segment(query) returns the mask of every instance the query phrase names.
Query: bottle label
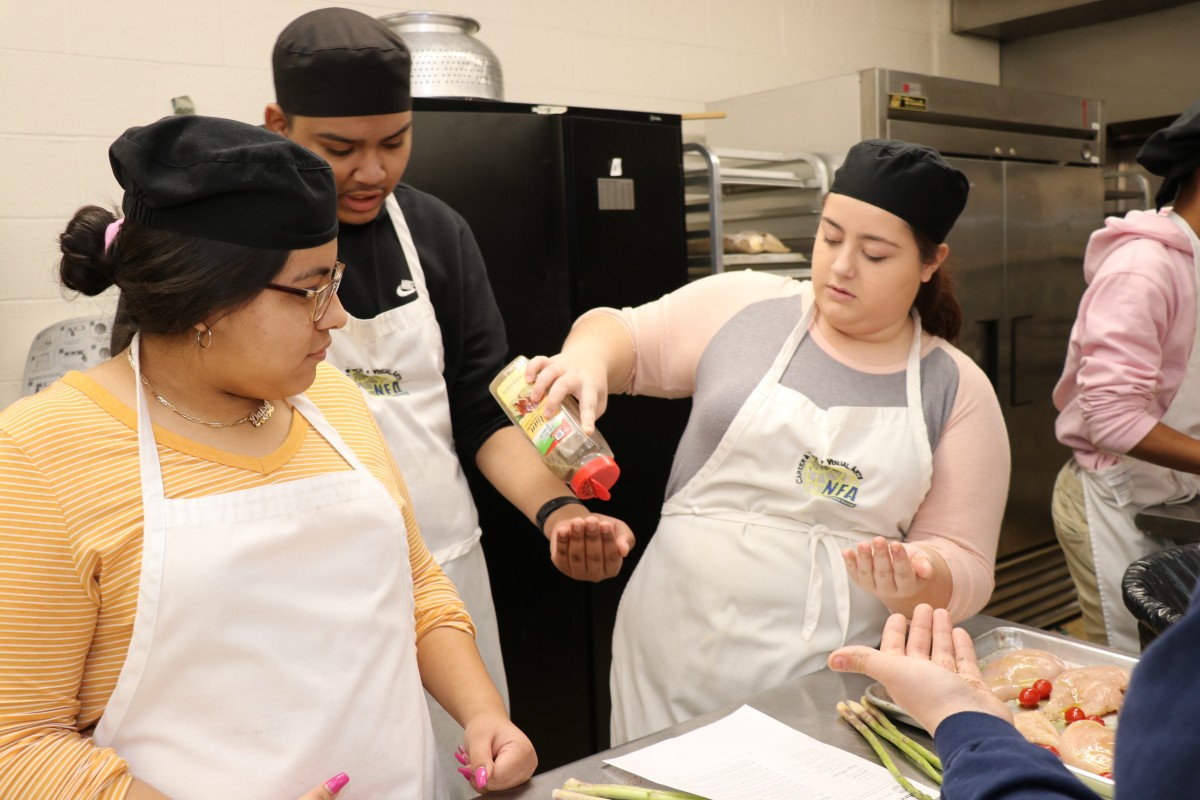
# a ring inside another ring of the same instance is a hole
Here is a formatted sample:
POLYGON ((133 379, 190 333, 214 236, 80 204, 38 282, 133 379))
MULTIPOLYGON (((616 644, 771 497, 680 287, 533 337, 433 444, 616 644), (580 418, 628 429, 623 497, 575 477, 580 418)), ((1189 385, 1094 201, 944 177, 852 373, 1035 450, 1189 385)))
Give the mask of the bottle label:
POLYGON ((515 370, 503 379, 496 390, 497 395, 514 416, 518 425, 543 456, 551 452, 561 441, 575 431, 570 420, 563 410, 549 418, 545 417, 545 399, 536 405, 530 398, 531 387, 524 379, 523 371, 515 370))

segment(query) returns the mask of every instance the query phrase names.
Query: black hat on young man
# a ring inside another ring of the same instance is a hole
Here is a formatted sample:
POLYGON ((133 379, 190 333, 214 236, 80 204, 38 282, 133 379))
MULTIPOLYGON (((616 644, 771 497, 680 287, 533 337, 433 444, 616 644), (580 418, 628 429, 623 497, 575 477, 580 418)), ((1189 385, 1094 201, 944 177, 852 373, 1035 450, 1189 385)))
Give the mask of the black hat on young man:
POLYGON ((110 163, 115 177, 125 191, 122 205, 125 216, 151 228, 261 249, 282 250, 309 249, 326 243, 338 236, 337 197, 332 170, 325 161, 308 150, 272 132, 240 122, 213 117, 188 115, 168 117, 146 126, 130 128, 109 148, 110 163))
POLYGON ((901 218, 917 231, 936 243, 943 243, 968 200, 969 184, 964 174, 947 163, 936 150, 925 146, 893 139, 873 139, 860 142, 850 149, 842 166, 836 171, 830 192, 852 197, 880 208, 901 218))
POLYGON ((288 25, 278 37, 272 55, 272 63, 277 102, 285 113, 313 117, 373 116, 411 110, 411 56, 407 47, 398 36, 379 20, 357 11, 344 8, 324 8, 304 14, 288 25))
POLYGON ((1184 113, 1168 126, 1152 134, 1138 154, 1136 161, 1153 174, 1163 177, 1163 182, 1156 196, 1156 209, 1174 202, 1184 178, 1200 167, 1200 100, 1190 106, 1184 113))

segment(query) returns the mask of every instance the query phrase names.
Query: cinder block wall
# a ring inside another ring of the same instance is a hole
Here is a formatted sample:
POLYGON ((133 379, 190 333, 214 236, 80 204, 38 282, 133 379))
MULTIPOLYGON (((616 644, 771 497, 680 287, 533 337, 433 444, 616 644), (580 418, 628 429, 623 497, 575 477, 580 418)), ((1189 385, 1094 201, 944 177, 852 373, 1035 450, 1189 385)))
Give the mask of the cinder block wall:
MULTIPOLYGON (((282 26, 303 12, 332 4, 297 0, 0 0, 0 345, 0 408, 17 399, 29 343, 41 328, 65 318, 112 311, 114 297, 66 299, 57 284, 57 236, 76 208, 87 203, 117 205, 121 194, 108 168, 107 147, 124 129, 171 113, 171 97, 189 95, 200 113, 259 123, 264 104, 274 99, 269 70, 270 47, 282 26)), ((681 113, 702 110, 708 101, 877 66, 998 83, 1000 58, 996 44, 949 34, 949 0, 422 0, 420 4, 344 3, 374 16, 410 9, 453 11, 473 16, 483 25, 478 36, 496 52, 504 68, 507 100, 681 113)), ((704 122, 685 125, 687 139, 703 138, 704 122)), ((420 158, 418 130, 414 158, 420 158)))

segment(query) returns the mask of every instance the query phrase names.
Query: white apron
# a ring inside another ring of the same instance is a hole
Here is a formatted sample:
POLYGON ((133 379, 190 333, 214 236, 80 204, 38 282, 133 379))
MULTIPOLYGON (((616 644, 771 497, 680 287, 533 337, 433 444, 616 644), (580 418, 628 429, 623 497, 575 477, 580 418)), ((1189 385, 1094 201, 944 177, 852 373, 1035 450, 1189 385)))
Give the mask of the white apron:
MULTIPOLYGON (((1135 515, 1149 505, 1188 502, 1200 491, 1200 477, 1128 457, 1116 464, 1095 472, 1080 470, 1087 513, 1089 537, 1093 553, 1100 599, 1109 646, 1134 654, 1140 651, 1136 620, 1124 605, 1121 585, 1125 570, 1133 561, 1175 545, 1171 540, 1146 536, 1134 524, 1135 515)), ((1185 376, 1161 423, 1194 438, 1200 438, 1200 328, 1198 324, 1194 337, 1185 376)), ((1200 241, 1189 225, 1172 211, 1169 216, 1187 235, 1192 244, 1197 280, 1200 288, 1200 241)))
POLYGON ((93 734, 96 745, 110 747, 128 761, 132 774, 176 800, 290 800, 343 770, 352 777, 340 798, 372 800, 446 797, 416 663, 413 587, 404 521, 395 503, 305 395, 290 398, 293 405, 354 469, 197 499, 165 499, 157 449, 143 393, 137 392, 138 433, 144 516, 144 539, 137 609, 129 651, 110 700, 93 734))
MULTIPOLYGON (((389 195, 385 204, 411 272, 414 286, 397 286, 397 293, 417 292, 417 300, 363 321, 350 316, 344 329, 332 331, 333 341, 328 353, 329 362, 346 371, 364 390, 366 399, 408 487, 421 532, 436 561, 454 583, 476 626, 476 643, 485 664, 507 707, 508 695, 495 612, 485 560, 481 547, 478 514, 454 447, 447 388, 443 377, 444 353, 441 334, 410 229, 394 196, 389 195)), ((462 728, 430 697, 430 712, 439 749, 452 754, 462 742, 462 728)), ((453 795, 474 796, 451 762, 446 768, 453 795)))
POLYGON ((889 613, 882 602, 851 583, 840 552, 876 535, 902 539, 931 484, 932 460, 920 395, 920 324, 914 314, 914 336, 906 367, 906 408, 817 407, 804 395, 778 383, 814 318, 811 284, 801 294, 806 311, 704 467, 663 505, 661 522, 621 599, 614 637, 611 680, 613 745, 628 741, 823 667, 829 652, 847 643, 874 644, 889 613))

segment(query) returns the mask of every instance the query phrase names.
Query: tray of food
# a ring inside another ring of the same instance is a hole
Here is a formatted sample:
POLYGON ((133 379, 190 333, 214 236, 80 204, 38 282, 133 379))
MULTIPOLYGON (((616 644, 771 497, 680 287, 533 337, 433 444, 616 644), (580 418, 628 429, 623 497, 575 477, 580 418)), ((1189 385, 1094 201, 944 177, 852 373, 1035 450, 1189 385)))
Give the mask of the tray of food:
MULTIPOLYGON (((973 639, 984 679, 1000 699, 1012 706, 1016 728, 1030 741, 1053 750, 1080 779, 1101 797, 1112 798, 1115 790, 1111 777, 1114 739, 1124 694, 1138 658, 1112 652, 1088 643, 1038 631, 1000 626, 973 639)), ((876 683, 867 688, 867 698, 898 720, 917 727, 917 723, 893 702, 882 684, 876 683)))

